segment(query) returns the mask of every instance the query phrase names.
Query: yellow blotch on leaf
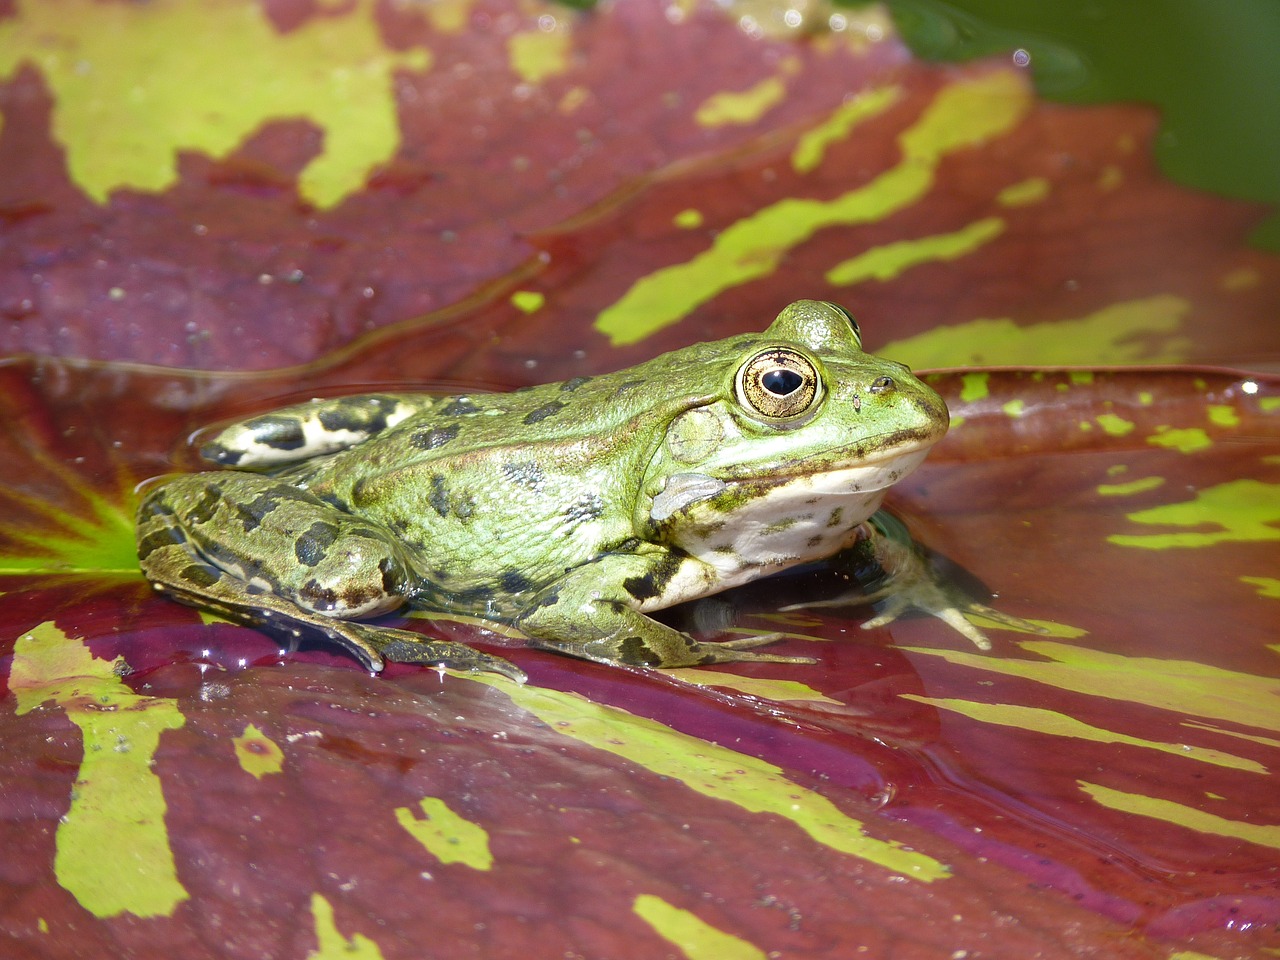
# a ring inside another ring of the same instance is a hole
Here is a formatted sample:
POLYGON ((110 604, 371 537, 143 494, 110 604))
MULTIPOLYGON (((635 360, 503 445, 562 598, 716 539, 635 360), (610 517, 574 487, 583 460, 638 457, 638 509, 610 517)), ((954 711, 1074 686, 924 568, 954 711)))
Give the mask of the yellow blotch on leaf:
POLYGON ((1087 724, 1068 715, 1041 708, 1012 704, 988 703, 950 698, 937 698, 912 694, 901 694, 903 698, 951 711, 981 722, 1035 732, 1051 736, 1085 740, 1106 744, 1121 744, 1155 751, 1228 768, 1263 774, 1268 772, 1267 768, 1256 761, 1215 750, 1183 744, 1146 740, 1087 724))
POLYGON ((781 702, 813 702, 839 705, 841 701, 830 698, 809 686, 797 681, 745 676, 709 670, 704 668, 675 668, 661 671, 666 675, 675 677, 685 683, 700 687, 709 686, 735 690, 749 696, 781 702))
POLYGON ((1047 198, 1050 192, 1050 185, 1048 179, 1041 177, 1033 177, 1004 188, 997 196, 997 202, 1001 205, 1007 207, 1019 207, 1041 202, 1047 198))
POLYGON ((766 953, 748 942, 711 926, 691 912, 675 907, 657 896, 642 894, 633 903, 633 911, 654 929, 657 934, 670 942, 689 960, 766 960, 766 953))
POLYGON ((1109 192, 1117 188, 1123 184, 1124 180, 1124 176, 1123 172, 1120 168, 1113 165, 1107 165, 1102 170, 1098 178, 1097 183, 1099 189, 1104 192, 1109 192))
POLYGON ((468 23, 471 10, 476 0, 433 0, 429 3, 420 6, 434 30, 444 33, 460 33, 468 23))
POLYGON ((1232 271, 1223 276, 1220 282, 1220 287, 1229 292, 1236 292, 1255 288, 1261 281, 1261 275, 1257 269, 1250 267, 1243 267, 1232 271))
POLYGON ((1216 426, 1228 428, 1238 426, 1240 422, 1236 409, 1230 405, 1216 404, 1207 407, 1207 415, 1210 422, 1216 426))
POLYGON ((1110 809, 1155 819, 1201 833, 1240 840, 1261 846, 1280 849, 1280 825, 1238 821, 1225 818, 1171 800, 1126 792, 1083 781, 1077 781, 1080 788, 1098 803, 1110 809))
POLYGON ((493 858, 490 851, 488 834, 483 828, 453 812, 441 798, 427 797, 419 802, 423 816, 419 819, 409 807, 396 808, 395 813, 398 823, 443 864, 459 863, 477 870, 486 871, 492 868, 493 858))
POLYGON ((939 328, 887 344, 875 351, 917 368, 996 365, 1015 366, 1109 365, 1142 362, 1175 363, 1185 358, 1190 341, 1177 332, 1191 305, 1184 299, 1171 295, 1157 295, 1147 298, 1114 304, 1081 318, 1020 325, 1011 319, 981 319, 939 328), (1159 344, 1155 354, 1148 354, 1143 341, 1159 344))
POLYGON ((682 229, 695 229, 701 226, 704 221, 704 216, 701 211, 694 208, 688 208, 677 213, 673 218, 673 223, 678 227, 682 229))
POLYGON ((1187 454, 1196 452, 1212 447, 1212 441, 1202 428, 1175 428, 1164 425, 1156 428, 1156 433, 1147 438, 1147 442, 1152 445, 1177 450, 1182 453, 1187 454))
POLYGON ((1104 413, 1097 416, 1095 420, 1109 436, 1124 436, 1133 431, 1136 425, 1131 421, 1110 413, 1104 413))
POLYGON ((825 279, 834 286, 850 285, 870 280, 887 281, 897 277, 912 267, 928 263, 952 261, 973 252, 1001 235, 1005 228, 1005 222, 1000 218, 993 217, 977 221, 955 232, 893 243, 868 250, 858 256, 841 262, 826 272, 825 279))
POLYGON ((1240 581, 1257 587, 1259 596, 1269 598, 1280 599, 1280 579, 1268 577, 1261 577, 1241 576, 1240 581))
POLYGON ((788 253, 823 228, 879 221, 923 199, 934 185, 936 167, 948 153, 978 145, 1008 132, 1024 117, 1032 102, 1026 84, 1012 71, 999 71, 959 81, 941 90, 917 122, 898 138, 904 159, 866 185, 829 200, 790 198, 777 201, 730 225, 716 235, 709 248, 688 261, 658 270, 636 281, 620 299, 597 316, 596 327, 616 345, 635 343, 674 323, 721 292, 772 273, 788 253))
POLYGON ((153 764, 161 733, 182 727, 186 721, 173 700, 139 696, 122 683, 114 663, 93 657, 85 644, 48 622, 17 638, 9 682, 20 716, 52 700, 82 732, 83 756, 68 809, 57 827, 54 869, 59 885, 72 894, 84 909, 100 919, 128 913, 140 917, 169 916, 189 895, 178 879, 165 823, 166 802, 153 764))
POLYGON ((101 3, 90 0, 18 0, 15 15, 0 22, 0 78, 25 62, 35 65, 54 95, 52 122, 54 136, 65 147, 70 178, 96 201, 103 202, 118 187, 160 192, 176 182, 179 151, 201 151, 213 157, 225 157, 263 125, 277 119, 308 118, 324 131, 323 151, 300 172, 298 188, 303 198, 320 207, 331 207, 361 188, 372 170, 392 157, 401 142, 391 80, 395 69, 427 70, 431 59, 427 50, 392 51, 384 45, 374 21, 374 0, 358 0, 351 9, 315 18, 284 35, 275 29, 256 0, 151 0, 147 3, 101 3))
POLYGON ((252 723, 245 728, 243 734, 233 740, 236 757, 242 769, 258 779, 269 774, 279 773, 283 766, 284 755, 280 747, 252 723))
POLYGON ((311 905, 318 948, 307 953, 308 960, 382 960, 383 955, 375 942, 362 934, 357 933, 348 938, 339 931, 336 925, 332 905, 321 893, 312 893, 311 905))
POLYGON ((901 87, 887 86, 863 92, 838 108, 823 122, 807 132, 801 137, 792 153, 792 165, 795 172, 806 173, 817 168, 821 163, 828 146, 845 139, 856 125, 865 119, 878 115, 900 100, 903 92, 901 87))
POLYGON ((572 34, 563 24, 557 24, 553 30, 536 29, 515 34, 508 39, 508 58, 510 67, 524 82, 536 84, 565 72, 569 66, 572 47, 572 34))
POLYGON ((710 128, 732 125, 744 125, 754 123, 785 98, 786 84, 778 77, 768 77, 744 91, 719 93, 711 96, 696 109, 693 119, 701 126, 710 128))
POLYGON ((961 383, 960 401, 968 403, 984 399, 990 395, 990 375, 986 372, 970 372, 962 374, 961 383))
POLYGON ((594 703, 576 694, 524 685, 519 686, 498 678, 465 674, 465 679, 500 689, 522 708, 542 719, 553 731, 621 757, 656 774, 680 782, 692 791, 733 805, 750 813, 768 813, 790 821, 815 841, 833 850, 863 859, 911 879, 933 881, 949 876, 946 865, 924 854, 865 834, 863 823, 842 813, 830 800, 789 780, 779 767, 743 753, 675 731, 659 722, 616 708, 594 703))
POLYGON ((1249 479, 1228 482, 1197 491, 1193 499, 1159 506, 1128 514, 1128 520, 1138 524, 1193 528, 1189 531, 1146 534, 1113 534, 1107 538, 1109 542, 1124 546, 1157 549, 1211 546, 1223 542, 1262 542, 1280 540, 1280 485, 1249 479))
POLYGON ((1103 496, 1127 496, 1159 488, 1166 482, 1163 477, 1149 476, 1122 483, 1112 484, 1100 484, 1097 488, 1097 492, 1103 496))
POLYGON ((526 314, 531 314, 536 312, 545 305, 545 295, 538 291, 521 290, 513 292, 510 297, 510 301, 517 309, 526 314))
POLYGON ((1009 659, 958 651, 909 648, 911 653, 941 657, 947 662, 1007 676, 1016 676, 1069 691, 1162 709, 1186 716, 1195 716, 1257 728, 1280 730, 1280 678, 1253 675, 1192 661, 1126 656, 1050 641, 1020 641, 1019 648, 1041 659, 1009 659))
POLYGON ((588 88, 580 86, 574 86, 565 92, 558 103, 557 108, 560 113, 567 115, 574 113, 591 98, 591 94, 588 88))

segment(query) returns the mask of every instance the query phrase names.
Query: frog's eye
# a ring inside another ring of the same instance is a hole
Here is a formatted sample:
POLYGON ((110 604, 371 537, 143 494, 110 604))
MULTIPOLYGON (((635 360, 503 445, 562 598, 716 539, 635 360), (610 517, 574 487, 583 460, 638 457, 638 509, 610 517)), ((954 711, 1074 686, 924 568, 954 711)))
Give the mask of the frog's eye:
POLYGON ((790 420, 801 417, 813 409, 819 397, 820 377, 813 361, 803 354, 787 347, 771 347, 755 354, 739 368, 735 384, 738 400, 749 412, 771 420, 790 420))

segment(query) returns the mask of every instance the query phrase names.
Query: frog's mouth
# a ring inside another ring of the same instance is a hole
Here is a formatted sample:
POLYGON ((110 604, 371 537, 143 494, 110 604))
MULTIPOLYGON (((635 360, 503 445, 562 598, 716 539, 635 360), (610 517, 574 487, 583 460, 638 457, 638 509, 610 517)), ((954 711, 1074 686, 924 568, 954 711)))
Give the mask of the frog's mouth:
POLYGON ((734 505, 778 494, 786 489, 800 499, 825 500, 852 497, 878 504, 878 495, 910 473, 922 462, 933 444, 929 442, 905 451, 898 447, 880 457, 834 466, 824 463, 821 469, 806 469, 806 464, 818 458, 793 461, 784 470, 748 477, 723 479, 700 473, 679 473, 668 476, 661 492, 653 498, 650 514, 652 521, 661 523, 690 506, 730 493, 734 505))

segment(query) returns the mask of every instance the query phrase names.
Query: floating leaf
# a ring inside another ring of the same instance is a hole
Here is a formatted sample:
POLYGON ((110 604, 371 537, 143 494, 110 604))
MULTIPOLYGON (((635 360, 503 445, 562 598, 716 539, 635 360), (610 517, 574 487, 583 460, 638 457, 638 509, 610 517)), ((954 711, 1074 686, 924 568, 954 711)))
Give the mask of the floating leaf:
POLYGON ((977 947, 990 957, 1230 958, 1278 951, 1274 831, 1280 824, 1275 487, 1280 483, 1280 381, 1210 368, 1093 369, 1097 364, 1225 363, 1254 368, 1277 358, 1278 259, 1244 245, 1265 210, 1172 186, 1150 163, 1154 113, 1140 106, 1049 106, 1003 64, 932 68, 910 60, 877 13, 874 30, 752 36, 716 5, 605 4, 589 12, 464 0, 426 5, 160 0, 144 5, 16 0, 1 18, 0 344, 16 357, 0 366, 0 653, 4 659, 0 914, 15 957, 463 957, 727 955, 947 957, 977 947), (374 679, 339 649, 310 641, 297 650, 154 595, 134 565, 132 520, 137 483, 194 462, 185 440, 196 428, 305 397, 382 385, 504 387, 613 370, 679 344, 762 328, 783 303, 804 295, 846 302, 862 320, 867 345, 919 366, 963 368, 930 376, 953 410, 952 434, 891 496, 892 508, 966 590, 1052 630, 1038 637, 990 626, 994 651, 979 655, 925 617, 862 631, 872 612, 855 606, 779 612, 846 588, 837 570, 807 570, 669 611, 669 620, 706 637, 788 629, 779 649, 820 663, 740 665, 691 677, 609 669, 523 648, 517 636, 465 619, 404 618, 410 627, 501 650, 531 675, 523 689, 398 665, 374 679), (139 367, 136 361, 245 372, 203 373, 139 367))

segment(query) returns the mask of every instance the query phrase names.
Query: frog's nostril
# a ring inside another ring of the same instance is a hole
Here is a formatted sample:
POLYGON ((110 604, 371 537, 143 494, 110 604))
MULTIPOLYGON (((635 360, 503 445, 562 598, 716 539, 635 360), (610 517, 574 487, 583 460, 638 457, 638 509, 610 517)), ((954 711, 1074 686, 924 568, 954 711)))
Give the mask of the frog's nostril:
POLYGON ((870 386, 870 392, 873 394, 880 394, 892 390, 895 384, 892 378, 887 376, 882 376, 875 379, 870 386))

